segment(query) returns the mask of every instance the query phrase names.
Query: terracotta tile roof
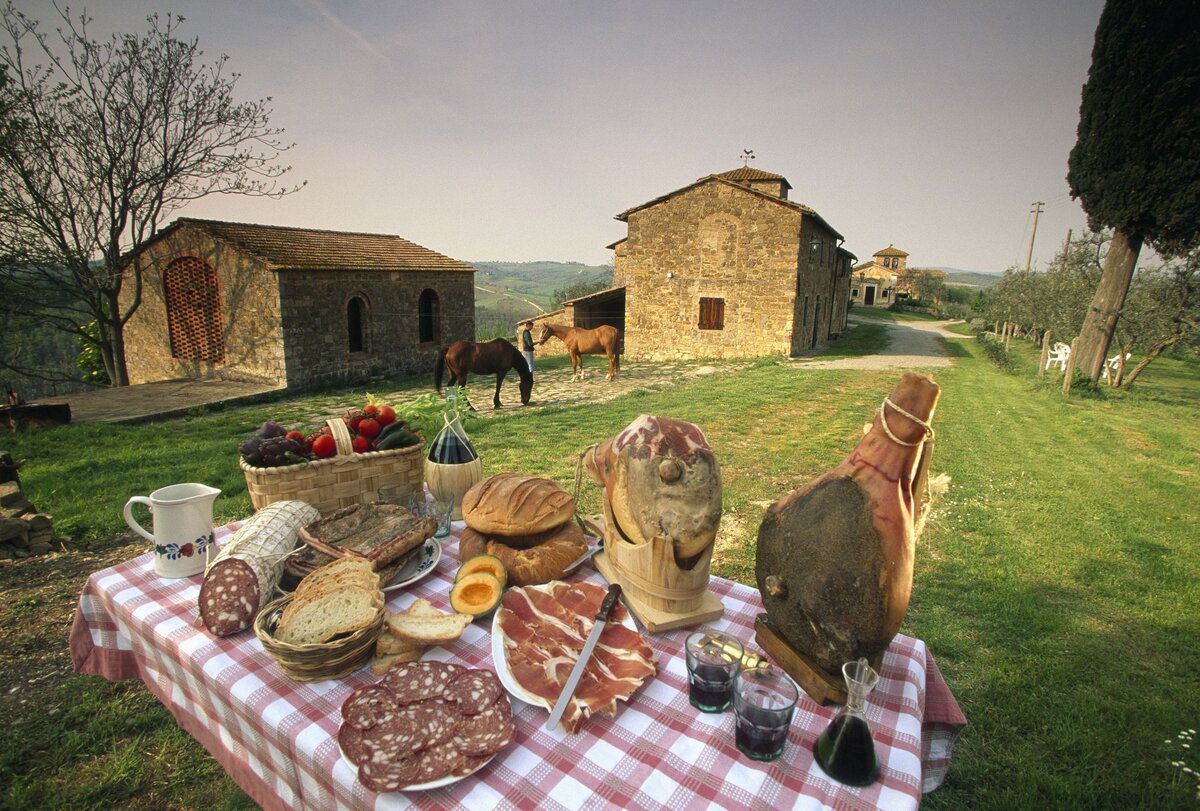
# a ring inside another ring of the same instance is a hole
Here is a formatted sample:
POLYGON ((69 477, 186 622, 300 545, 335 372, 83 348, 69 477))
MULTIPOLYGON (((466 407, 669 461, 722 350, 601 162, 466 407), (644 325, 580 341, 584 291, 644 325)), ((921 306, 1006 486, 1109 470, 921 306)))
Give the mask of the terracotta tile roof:
POLYGON ((894 247, 890 243, 888 247, 879 251, 875 252, 874 256, 901 256, 906 257, 910 255, 906 252, 894 247))
POLYGON ((717 174, 716 177, 736 182, 754 180, 775 180, 782 181, 782 185, 788 189, 793 188, 782 175, 744 166, 737 169, 717 174))
POLYGON ((472 266, 393 235, 361 233, 250 224, 189 218, 179 218, 156 237, 161 238, 178 228, 186 226, 199 229, 264 259, 276 270, 294 269, 412 271, 475 271, 472 266))
POLYGON ((813 209, 800 203, 782 198, 714 174, 703 177, 692 183, 617 214, 614 218, 619 221, 628 222, 629 215, 638 211, 654 206, 675 196, 709 182, 725 183, 749 194, 757 195, 761 198, 797 211, 812 217, 822 224, 838 239, 845 238, 838 232, 813 209))

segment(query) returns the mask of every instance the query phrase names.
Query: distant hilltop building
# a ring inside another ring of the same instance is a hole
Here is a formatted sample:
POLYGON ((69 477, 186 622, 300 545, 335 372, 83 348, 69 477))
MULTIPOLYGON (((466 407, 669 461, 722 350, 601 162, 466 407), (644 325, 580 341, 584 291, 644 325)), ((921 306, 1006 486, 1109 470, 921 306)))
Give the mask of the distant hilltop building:
POLYGON ((588 328, 603 322, 624 329, 625 356, 636 360, 755 357, 798 354, 839 335, 845 328, 851 266, 855 257, 840 246, 843 236, 811 208, 787 198, 791 185, 782 175, 742 166, 734 170, 712 174, 617 214, 616 219, 627 224, 627 236, 609 246, 614 250, 614 288, 564 303, 564 309, 538 319, 588 328))
POLYGON ((931 273, 944 279, 946 275, 943 271, 908 267, 908 253, 889 243, 888 247, 876 252, 870 261, 859 264, 852 269, 850 299, 856 306, 887 307, 898 301, 902 301, 912 296, 911 279, 916 273, 931 273))

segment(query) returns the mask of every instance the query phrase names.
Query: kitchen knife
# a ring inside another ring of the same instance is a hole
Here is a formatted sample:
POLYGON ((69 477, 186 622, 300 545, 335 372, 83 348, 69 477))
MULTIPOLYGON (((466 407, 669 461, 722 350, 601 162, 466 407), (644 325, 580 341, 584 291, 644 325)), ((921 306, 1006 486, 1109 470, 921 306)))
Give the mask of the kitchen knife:
POLYGON ((558 726, 568 706, 611 612, 621 593, 620 584, 611 584, 596 616, 594 624, 586 640, 578 658, 561 692, 545 725, 545 730, 553 730, 558 726))

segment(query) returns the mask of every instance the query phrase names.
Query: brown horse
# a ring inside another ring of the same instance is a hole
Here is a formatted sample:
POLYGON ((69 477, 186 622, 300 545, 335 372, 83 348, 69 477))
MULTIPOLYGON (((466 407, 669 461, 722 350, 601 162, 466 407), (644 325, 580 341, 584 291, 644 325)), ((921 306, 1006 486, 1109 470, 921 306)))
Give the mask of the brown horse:
POLYGON ((468 373, 496 374, 496 386, 493 402, 496 409, 501 408, 500 391, 502 383, 509 370, 516 369, 520 379, 519 388, 522 404, 528 405, 533 384, 533 376, 524 358, 512 343, 502 338, 498 338, 482 344, 462 339, 452 344, 439 354, 435 368, 435 384, 437 391, 441 394, 443 373, 446 368, 450 373, 449 384, 463 386, 467 384, 468 373))
POLYGON ((609 371, 605 379, 610 381, 614 379, 620 367, 620 355, 623 349, 623 338, 621 330, 609 325, 604 325, 591 329, 586 329, 546 323, 544 325, 537 344, 543 344, 552 336, 559 338, 565 345, 571 358, 573 374, 573 379, 578 380, 583 378, 582 354, 605 354, 609 362, 609 371))

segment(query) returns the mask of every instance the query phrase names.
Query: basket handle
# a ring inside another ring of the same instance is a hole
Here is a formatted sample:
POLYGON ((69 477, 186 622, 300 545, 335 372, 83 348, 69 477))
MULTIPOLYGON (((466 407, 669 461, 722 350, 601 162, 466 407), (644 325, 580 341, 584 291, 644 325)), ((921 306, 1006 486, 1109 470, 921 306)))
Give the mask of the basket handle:
POLYGON ((353 450, 352 438, 348 427, 343 419, 337 417, 326 420, 326 424, 329 428, 331 434, 334 438, 337 451, 337 455, 344 456, 352 454, 353 450))

